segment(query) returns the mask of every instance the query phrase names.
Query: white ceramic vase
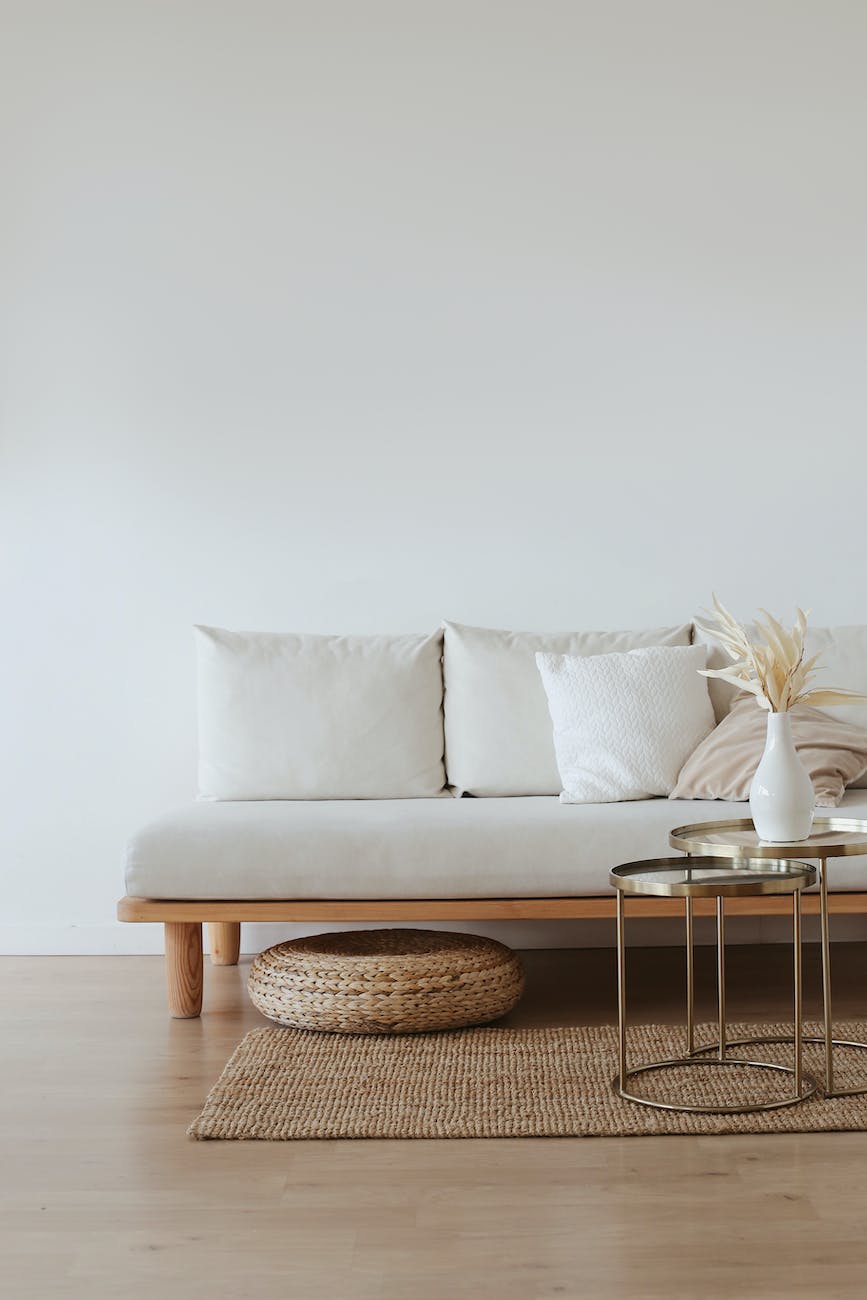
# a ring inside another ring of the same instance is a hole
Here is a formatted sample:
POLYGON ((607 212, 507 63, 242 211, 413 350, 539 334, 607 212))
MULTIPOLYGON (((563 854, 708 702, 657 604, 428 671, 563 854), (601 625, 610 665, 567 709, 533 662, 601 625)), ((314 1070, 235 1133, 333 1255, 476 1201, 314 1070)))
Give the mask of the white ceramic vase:
POLYGON ((815 798, 812 781, 796 752, 793 740, 790 715, 786 712, 772 713, 768 713, 765 749, 750 788, 750 808, 756 831, 762 840, 772 843, 797 842, 808 838, 812 826, 815 798))

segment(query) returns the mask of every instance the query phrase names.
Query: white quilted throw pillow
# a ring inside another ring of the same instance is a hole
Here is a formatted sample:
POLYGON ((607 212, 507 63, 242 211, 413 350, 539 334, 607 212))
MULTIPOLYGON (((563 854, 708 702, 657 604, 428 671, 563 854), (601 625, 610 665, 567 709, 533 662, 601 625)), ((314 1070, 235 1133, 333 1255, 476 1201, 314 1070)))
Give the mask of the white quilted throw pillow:
POLYGON ((655 647, 588 657, 538 652, 535 657, 548 700, 556 755, 562 786, 562 803, 604 803, 669 795, 685 761, 716 724, 705 678, 698 673, 706 664, 706 647, 697 645, 685 647, 655 647))

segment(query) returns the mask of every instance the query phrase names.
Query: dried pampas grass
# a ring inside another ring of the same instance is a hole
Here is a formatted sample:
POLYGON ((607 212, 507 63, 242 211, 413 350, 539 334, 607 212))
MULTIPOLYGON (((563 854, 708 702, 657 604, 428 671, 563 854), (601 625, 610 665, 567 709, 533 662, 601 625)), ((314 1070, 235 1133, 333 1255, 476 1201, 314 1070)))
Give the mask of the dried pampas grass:
POLYGON ((763 617, 754 621, 761 639, 752 640, 714 594, 713 599, 714 612, 706 611, 709 622, 696 621, 696 627, 707 636, 720 642, 733 661, 729 668, 700 670, 705 677, 722 679, 753 695, 761 708, 776 713, 787 712, 799 703, 819 707, 850 704, 867 704, 867 696, 837 688, 810 688, 809 683, 817 671, 816 665, 823 651, 805 659, 804 647, 808 616, 799 608, 795 627, 789 632, 767 610, 759 610, 763 617))

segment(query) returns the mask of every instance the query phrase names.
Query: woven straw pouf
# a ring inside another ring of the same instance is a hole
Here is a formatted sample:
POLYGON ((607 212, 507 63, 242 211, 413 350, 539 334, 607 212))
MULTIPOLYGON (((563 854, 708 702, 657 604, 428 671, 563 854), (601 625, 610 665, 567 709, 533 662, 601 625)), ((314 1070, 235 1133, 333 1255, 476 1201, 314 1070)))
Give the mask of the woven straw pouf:
POLYGON ((252 1001, 266 1017, 289 1027, 345 1033, 414 1033, 481 1024, 507 1014, 521 998, 525 979, 519 957, 504 944, 479 936, 411 929, 383 929, 322 935, 281 943, 255 957, 247 983, 252 1001))

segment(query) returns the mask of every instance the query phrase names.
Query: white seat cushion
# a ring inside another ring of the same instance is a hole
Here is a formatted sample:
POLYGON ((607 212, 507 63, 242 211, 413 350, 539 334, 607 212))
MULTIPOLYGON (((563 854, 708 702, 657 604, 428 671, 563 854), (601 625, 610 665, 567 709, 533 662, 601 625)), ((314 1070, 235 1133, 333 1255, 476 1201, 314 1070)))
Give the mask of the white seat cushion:
MULTIPOLYGON (((617 804, 563 805, 555 796, 529 798, 350 801, 199 803, 167 815, 142 829, 129 844, 126 874, 127 892, 135 896, 185 899, 395 899, 558 896, 607 894, 609 868, 624 861, 669 854, 668 834, 677 824, 748 815, 747 804, 659 799, 617 804)), ((867 889, 867 856, 833 859, 829 876, 832 889, 867 889)), ((852 790, 845 795, 836 815, 867 818, 867 792, 852 790)))

